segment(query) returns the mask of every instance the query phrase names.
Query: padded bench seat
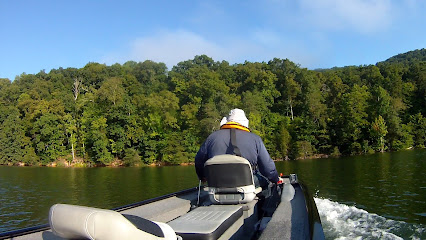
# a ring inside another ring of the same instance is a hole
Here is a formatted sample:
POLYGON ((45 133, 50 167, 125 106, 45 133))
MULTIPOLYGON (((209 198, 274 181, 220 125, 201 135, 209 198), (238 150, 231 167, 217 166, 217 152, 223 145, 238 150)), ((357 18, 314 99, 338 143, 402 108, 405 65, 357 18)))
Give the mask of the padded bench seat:
POLYGON ((168 225, 172 227, 175 232, 185 240, 195 240, 193 239, 201 240, 220 239, 220 237, 224 237, 228 238, 238 231, 243 224, 243 210, 241 206, 229 205, 212 205, 205 207, 199 207, 188 213, 172 221, 168 222, 168 225))

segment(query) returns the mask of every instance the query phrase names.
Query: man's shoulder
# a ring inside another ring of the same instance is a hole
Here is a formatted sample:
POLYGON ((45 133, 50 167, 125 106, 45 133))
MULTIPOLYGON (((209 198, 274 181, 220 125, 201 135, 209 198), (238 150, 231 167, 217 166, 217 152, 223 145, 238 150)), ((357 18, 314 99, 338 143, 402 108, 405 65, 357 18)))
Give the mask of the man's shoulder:
POLYGON ((262 138, 258 135, 252 132, 249 132, 250 136, 258 142, 262 142, 262 138))
POLYGON ((245 139, 249 141, 253 141, 257 143, 261 143, 262 142, 261 137, 256 134, 252 132, 242 131, 244 130, 239 130, 239 132, 240 132, 242 136, 243 134, 243 139, 245 139))
MULTIPOLYGON (((221 130, 214 131, 214 132, 210 134, 208 138, 210 138, 210 139, 222 136, 229 136, 231 132, 227 131, 229 129, 219 129, 221 130)), ((238 130, 237 128, 238 134, 239 134, 245 135, 243 136, 249 138, 253 139, 260 140, 261 140, 261 137, 256 134, 252 132, 242 131, 244 130, 238 130)))
POLYGON ((211 136, 220 135, 227 134, 227 133, 226 129, 221 129, 217 130, 213 132, 208 136, 210 137, 211 136))
POLYGON ((219 138, 230 134, 226 132, 228 131, 225 131, 221 129, 216 131, 215 131, 210 134, 207 138, 207 140, 209 140, 219 138))
POLYGON ((259 138, 260 140, 260 136, 259 136, 256 134, 252 132, 242 131, 243 132, 245 133, 243 134, 249 135, 255 138, 259 138))

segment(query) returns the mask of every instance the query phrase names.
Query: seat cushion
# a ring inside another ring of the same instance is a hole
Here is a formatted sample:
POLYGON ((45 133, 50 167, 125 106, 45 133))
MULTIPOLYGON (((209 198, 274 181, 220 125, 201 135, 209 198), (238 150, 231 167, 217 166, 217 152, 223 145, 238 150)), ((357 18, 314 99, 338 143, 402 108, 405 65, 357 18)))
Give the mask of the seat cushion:
POLYGON ((108 240, 125 239, 130 240, 145 239, 149 240, 170 239, 176 240, 176 235, 171 227, 164 223, 154 222, 135 216, 128 215, 124 216, 117 212, 110 210, 88 207, 64 204, 56 204, 51 207, 49 214, 49 223, 53 233, 61 238, 70 239, 89 239, 108 240))
POLYGON ((198 239, 203 240, 218 239, 227 230, 238 221, 242 221, 243 210, 241 206, 229 205, 212 205, 207 207, 199 207, 188 213, 168 223, 168 225, 172 227, 175 232, 185 240, 198 239))

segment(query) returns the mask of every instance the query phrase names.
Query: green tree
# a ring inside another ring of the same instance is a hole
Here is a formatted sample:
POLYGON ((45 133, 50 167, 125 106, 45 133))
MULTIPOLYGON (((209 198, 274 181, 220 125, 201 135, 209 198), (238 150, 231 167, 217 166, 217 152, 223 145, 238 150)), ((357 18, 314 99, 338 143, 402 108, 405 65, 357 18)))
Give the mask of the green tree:
POLYGON ((0 104, 4 104, 8 102, 7 99, 7 92, 9 89, 11 85, 11 83, 9 79, 4 78, 0 78, 0 104))
POLYGON ((391 113, 391 97, 385 89, 380 86, 379 86, 372 90, 371 96, 372 102, 369 104, 371 108, 371 116, 385 116, 385 120, 389 118, 391 113))
POLYGON ((281 157, 281 159, 287 160, 289 155, 290 149, 291 140, 291 136, 286 126, 288 124, 283 123, 279 124, 281 125, 279 131, 276 135, 277 141, 277 147, 280 153, 281 157))
POLYGON ((393 139, 391 143, 392 149, 397 150, 406 149, 410 148, 414 146, 414 141, 412 133, 412 126, 409 124, 401 124, 399 131, 399 135, 397 139, 393 139))
POLYGON ((298 95, 301 91, 301 88, 299 84, 290 76, 286 76, 285 81, 285 86, 286 84, 285 92, 281 95, 287 96, 287 102, 290 112, 291 119, 294 120, 294 111, 293 111, 295 103, 295 100, 298 95))
POLYGON ((125 165, 128 166, 138 166, 141 162, 141 158, 139 155, 138 151, 132 148, 128 148, 125 150, 125 154, 123 160, 125 165))
POLYGON ((121 79, 116 77, 111 77, 113 78, 109 78, 104 82, 102 83, 100 88, 98 92, 100 100, 102 101, 106 101, 107 104, 111 102, 114 106, 115 105, 122 102, 125 94, 125 91, 122 85, 122 81, 121 79))
POLYGON ((88 140, 92 158, 95 162, 99 162, 106 165, 110 165, 112 161, 113 157, 109 149, 109 142, 106 133, 107 125, 106 123, 107 119, 103 117, 98 117, 91 122, 90 135, 88 140))
POLYGON ((108 70, 106 65, 92 62, 87 64, 81 69, 80 70, 80 76, 86 81, 87 85, 87 87, 92 87, 98 89, 103 82, 109 77, 108 74, 108 70))
MULTIPOLYGON (((70 114, 66 114, 64 117, 65 126, 66 132, 68 139, 68 144, 72 145, 71 146, 72 163, 76 161, 76 152, 75 148, 77 141, 76 133, 77 133, 76 121, 74 120, 70 114)), ((71 165, 71 163, 69 160, 68 164, 71 165)))
POLYGON ((308 141, 295 141, 294 146, 293 145, 291 154, 293 159, 305 159, 313 155, 313 148, 310 142, 308 141))
POLYGON ((368 105, 368 99, 370 99, 370 94, 368 90, 367 86, 362 86, 354 85, 350 92, 346 93, 342 96, 342 103, 340 107, 342 113, 336 118, 337 124, 336 134, 341 136, 337 136, 337 139, 341 139, 342 142, 340 143, 345 151, 353 154, 361 152, 361 144, 363 139, 366 139, 366 135, 368 131, 369 126, 367 109, 368 105))
POLYGON ((39 155, 43 161, 43 163, 48 163, 56 161, 60 157, 65 155, 65 147, 64 143, 66 142, 65 132, 64 130, 65 128, 64 123, 60 116, 53 113, 46 113, 41 116, 34 122, 34 126, 31 132, 34 136, 33 143, 35 144, 36 148, 37 155, 39 155))
POLYGON ((416 115, 410 117, 409 127, 412 129, 412 133, 414 142, 414 145, 419 148, 424 148, 426 145, 426 120, 421 113, 417 113, 416 115))
POLYGON ((5 107, 0 105, 0 164, 15 164, 19 163, 30 164, 30 165, 35 164, 38 160, 33 147, 32 147, 30 139, 25 135, 25 131, 20 118, 18 110, 14 107, 5 107))
POLYGON ((324 81, 321 75, 323 74, 310 72, 304 69, 297 75, 298 82, 302 83, 301 84, 300 106, 302 114, 300 115, 305 115, 311 121, 316 124, 318 128, 324 128, 326 124, 326 120, 327 116, 326 111, 327 107, 325 103, 324 97, 323 90, 324 81))
POLYGON ((415 61, 410 64, 408 73, 406 75, 406 80, 414 84, 415 88, 411 97, 411 110, 410 108, 411 115, 416 115, 414 114, 421 113, 424 117, 426 114, 426 61, 421 61, 419 62, 415 61))
POLYGON ((245 62, 247 63, 237 65, 235 68, 235 74, 238 82, 241 82, 240 88, 238 91, 239 93, 248 92, 257 92, 262 95, 268 107, 272 106, 274 99, 281 95, 279 91, 275 87, 277 81, 277 77, 273 72, 268 69, 268 65, 264 63, 253 63, 245 62))
POLYGON ((275 58, 267 63, 271 71, 277 76, 276 87, 277 91, 279 92, 281 97, 276 101, 275 106, 278 112, 285 112, 286 114, 290 114, 292 120, 294 119, 294 115, 293 108, 295 105, 295 101, 296 97, 300 94, 301 90, 301 85, 294 80, 296 76, 300 70, 299 66, 287 59, 281 59, 275 58))
POLYGON ((379 115, 374 121, 371 125, 371 134, 373 138, 377 143, 378 149, 380 152, 384 152, 385 148, 385 137, 387 133, 388 133, 386 124, 384 119, 379 115))

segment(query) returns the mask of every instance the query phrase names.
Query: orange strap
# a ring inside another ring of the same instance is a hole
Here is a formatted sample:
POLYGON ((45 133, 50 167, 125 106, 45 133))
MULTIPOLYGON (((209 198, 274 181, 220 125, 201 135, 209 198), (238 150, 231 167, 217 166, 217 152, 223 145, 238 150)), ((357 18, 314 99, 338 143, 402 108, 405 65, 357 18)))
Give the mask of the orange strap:
POLYGON ((235 122, 228 122, 220 127, 222 128, 220 129, 229 129, 233 128, 245 131, 250 132, 250 129, 239 124, 235 122))

